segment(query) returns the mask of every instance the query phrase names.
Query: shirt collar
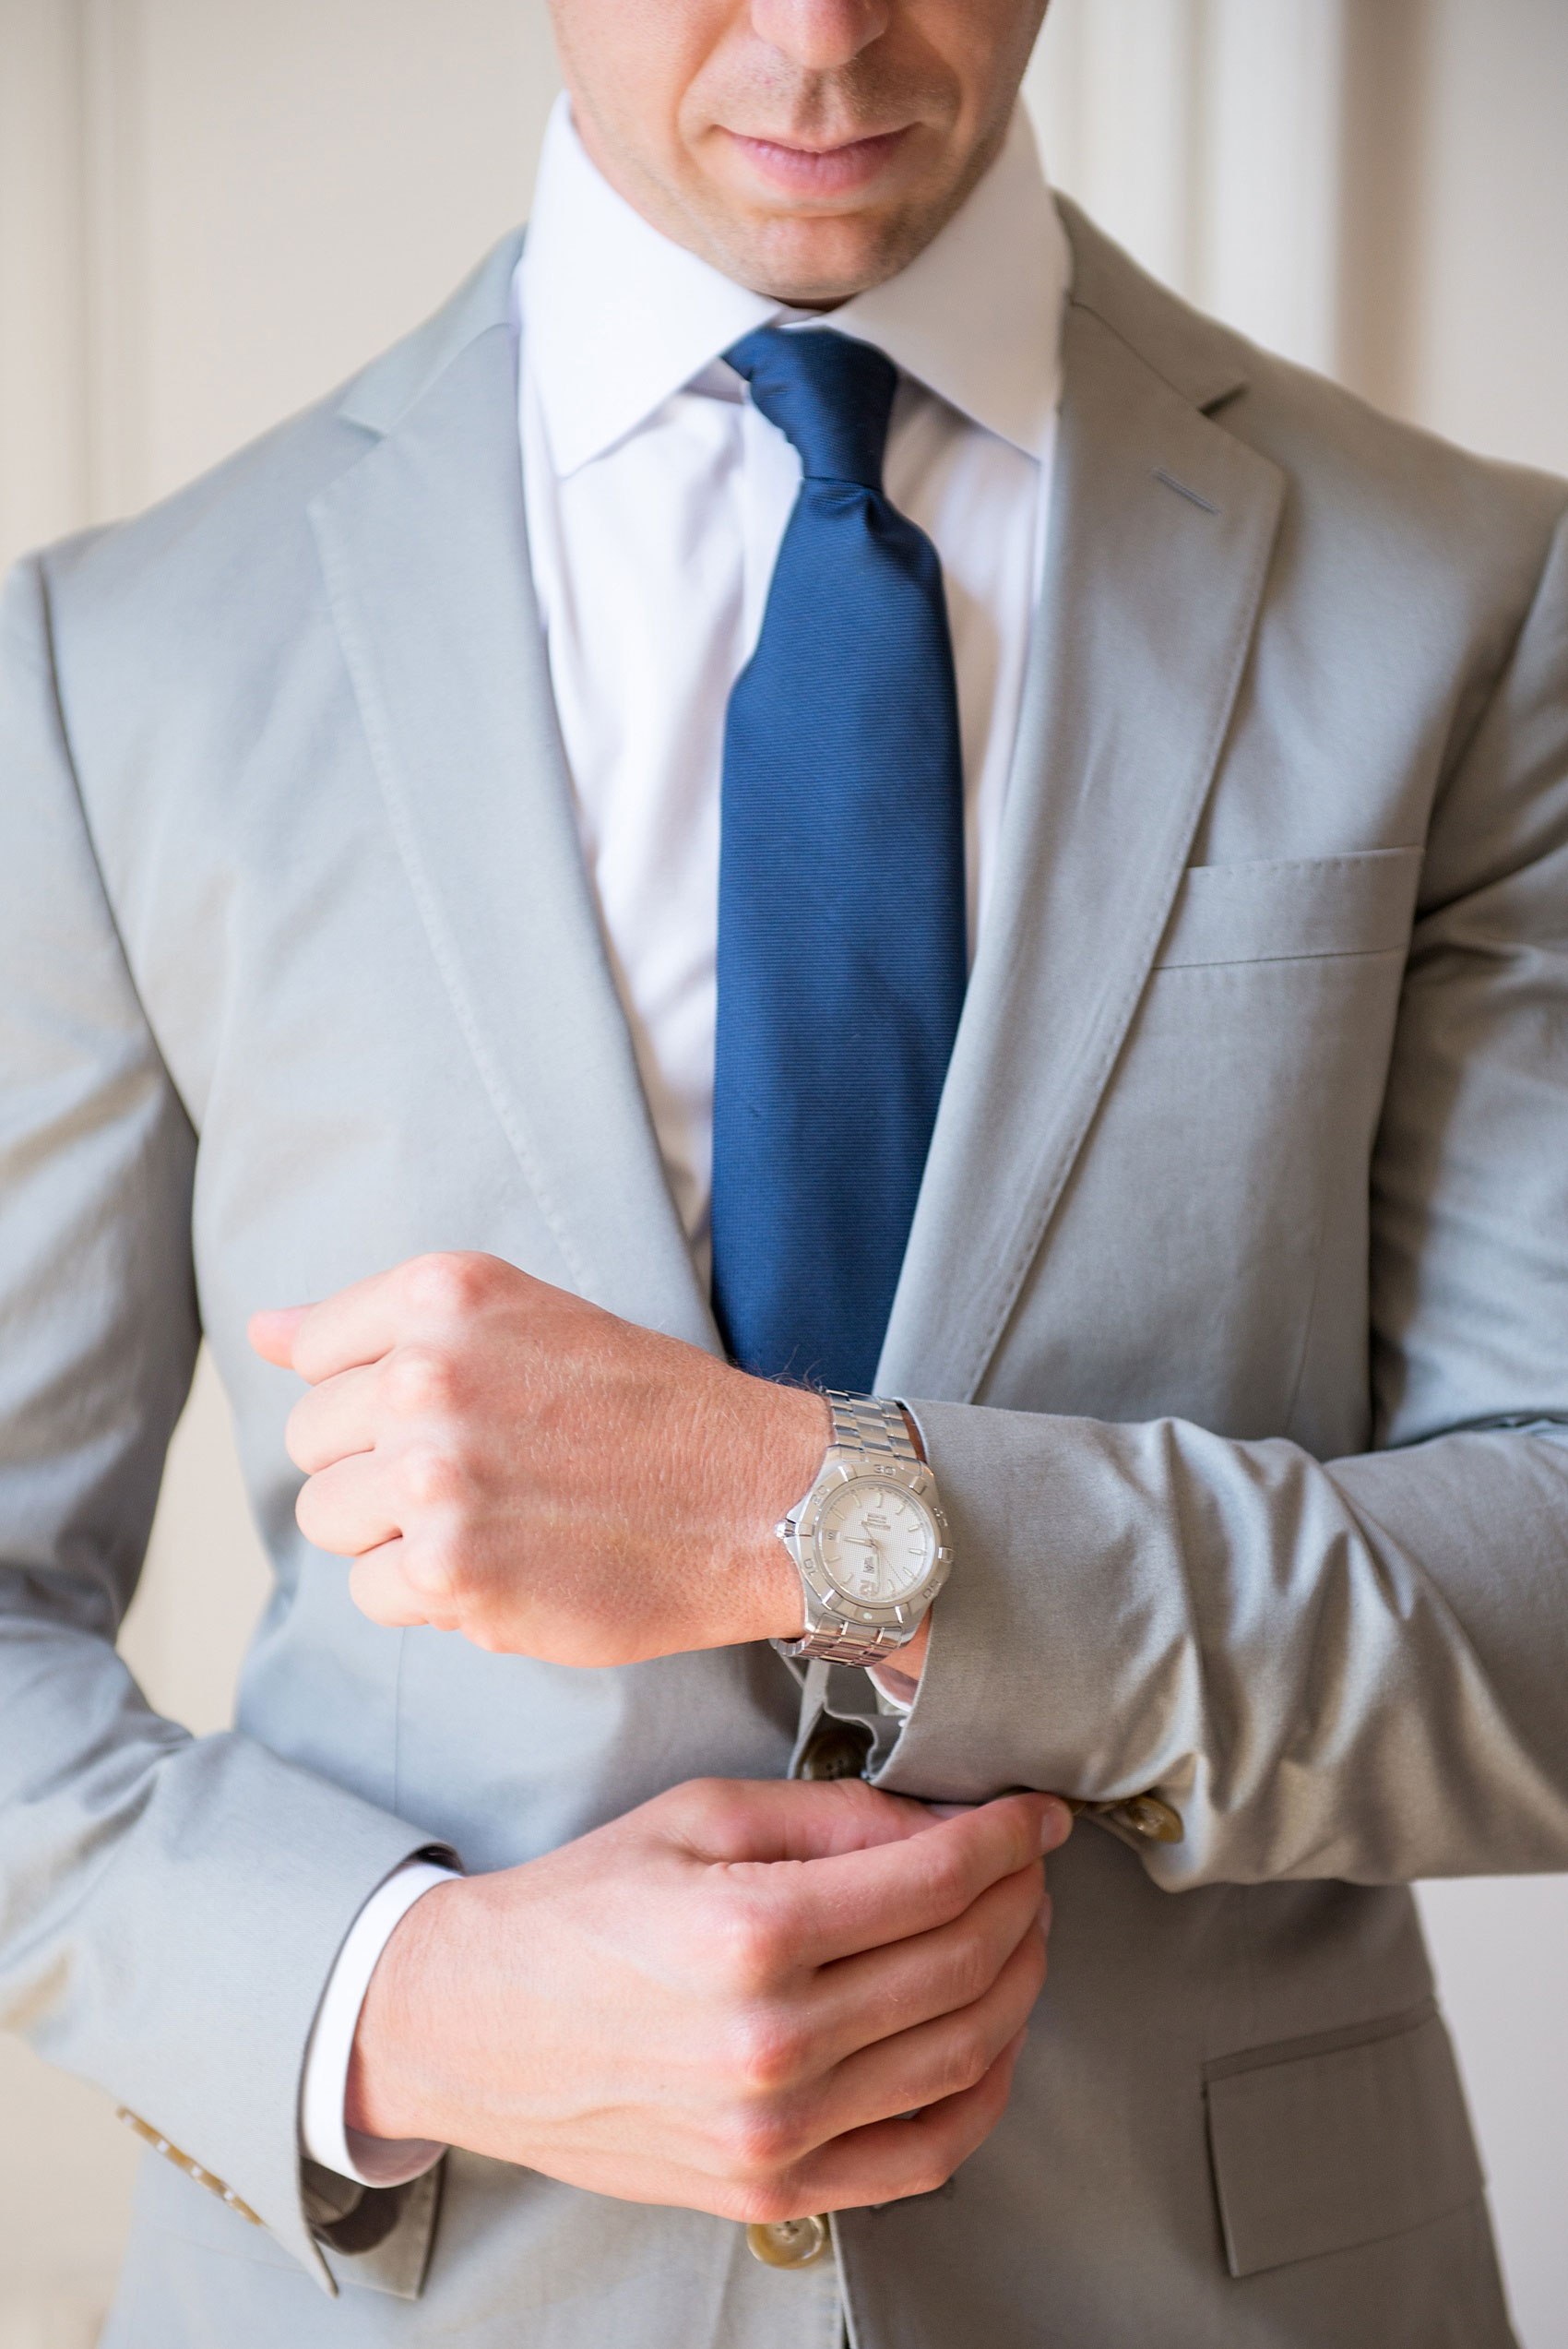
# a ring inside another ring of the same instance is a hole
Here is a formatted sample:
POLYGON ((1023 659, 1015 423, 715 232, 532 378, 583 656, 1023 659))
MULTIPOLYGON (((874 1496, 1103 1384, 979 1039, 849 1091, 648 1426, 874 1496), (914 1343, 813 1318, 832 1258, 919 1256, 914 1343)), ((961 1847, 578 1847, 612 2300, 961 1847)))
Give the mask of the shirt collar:
MULTIPOLYGON (((562 96, 547 128, 517 295, 530 369, 557 472, 567 475, 624 438, 751 328, 800 315, 740 285, 652 227, 604 181, 583 149, 562 96)), ((896 278, 845 304, 822 323, 879 346, 897 365, 980 424, 1037 458, 1044 451, 1060 394, 1060 327, 1071 270, 1070 251, 1021 105, 996 160, 941 233, 896 278)))

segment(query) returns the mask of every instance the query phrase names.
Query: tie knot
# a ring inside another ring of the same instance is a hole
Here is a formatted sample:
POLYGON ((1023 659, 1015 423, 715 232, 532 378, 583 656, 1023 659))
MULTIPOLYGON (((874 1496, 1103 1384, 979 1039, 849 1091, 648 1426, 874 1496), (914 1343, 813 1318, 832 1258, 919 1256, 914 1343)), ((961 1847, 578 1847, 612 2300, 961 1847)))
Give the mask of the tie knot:
POLYGON ((880 493, 884 455, 897 374, 893 363, 879 350, 832 330, 766 328, 754 330, 724 353, 730 364, 748 381, 754 404, 789 438, 799 452, 805 478, 853 483, 880 493))

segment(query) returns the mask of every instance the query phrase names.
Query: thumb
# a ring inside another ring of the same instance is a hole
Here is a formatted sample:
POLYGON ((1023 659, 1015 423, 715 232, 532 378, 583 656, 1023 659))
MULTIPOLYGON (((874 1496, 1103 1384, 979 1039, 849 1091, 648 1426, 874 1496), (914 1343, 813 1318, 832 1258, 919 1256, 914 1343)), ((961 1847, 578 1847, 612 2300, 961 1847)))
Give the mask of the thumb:
POLYGON ((845 1854, 920 1833, 936 1824, 924 1804, 873 1789, 859 1778, 835 1781, 757 1781, 715 1780, 691 1782, 657 1799, 669 1806, 675 1837, 700 1861, 724 1864, 810 1860, 845 1854))

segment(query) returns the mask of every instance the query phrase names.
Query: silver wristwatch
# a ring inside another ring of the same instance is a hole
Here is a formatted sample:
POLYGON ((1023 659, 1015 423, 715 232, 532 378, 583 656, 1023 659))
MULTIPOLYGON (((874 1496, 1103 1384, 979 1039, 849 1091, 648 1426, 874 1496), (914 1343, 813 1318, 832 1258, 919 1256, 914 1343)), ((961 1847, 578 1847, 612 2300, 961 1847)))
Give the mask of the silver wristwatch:
POLYGON ((775 1643, 785 1656, 866 1665, 894 1653, 910 1640, 950 1570, 954 1556, 934 1477, 917 1449, 898 1402, 827 1390, 833 1423, 830 1445, 814 1486, 775 1529, 795 1560, 802 1579, 805 1626, 803 1638, 775 1643))

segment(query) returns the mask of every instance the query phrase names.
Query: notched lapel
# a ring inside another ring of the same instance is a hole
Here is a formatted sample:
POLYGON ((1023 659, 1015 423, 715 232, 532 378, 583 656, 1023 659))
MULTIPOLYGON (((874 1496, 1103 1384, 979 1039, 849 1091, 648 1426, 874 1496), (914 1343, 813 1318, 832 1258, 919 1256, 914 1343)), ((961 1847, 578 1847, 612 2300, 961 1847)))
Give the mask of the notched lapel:
POLYGON ((1251 644, 1284 494, 1279 471, 1209 420, 1099 316, 1075 302, 1069 310, 1048 566, 1031 652, 991 908, 975 965, 879 1371, 882 1390, 966 1401, 975 1397, 1101 1098, 1158 947, 1217 765, 1251 644))
POLYGON ((497 1115, 578 1291, 631 1319, 717 1349, 717 1336, 671 1201, 582 860, 528 560, 509 331, 499 323, 467 342, 364 457, 317 500, 312 510, 332 610, 391 823, 435 960, 497 1115))

